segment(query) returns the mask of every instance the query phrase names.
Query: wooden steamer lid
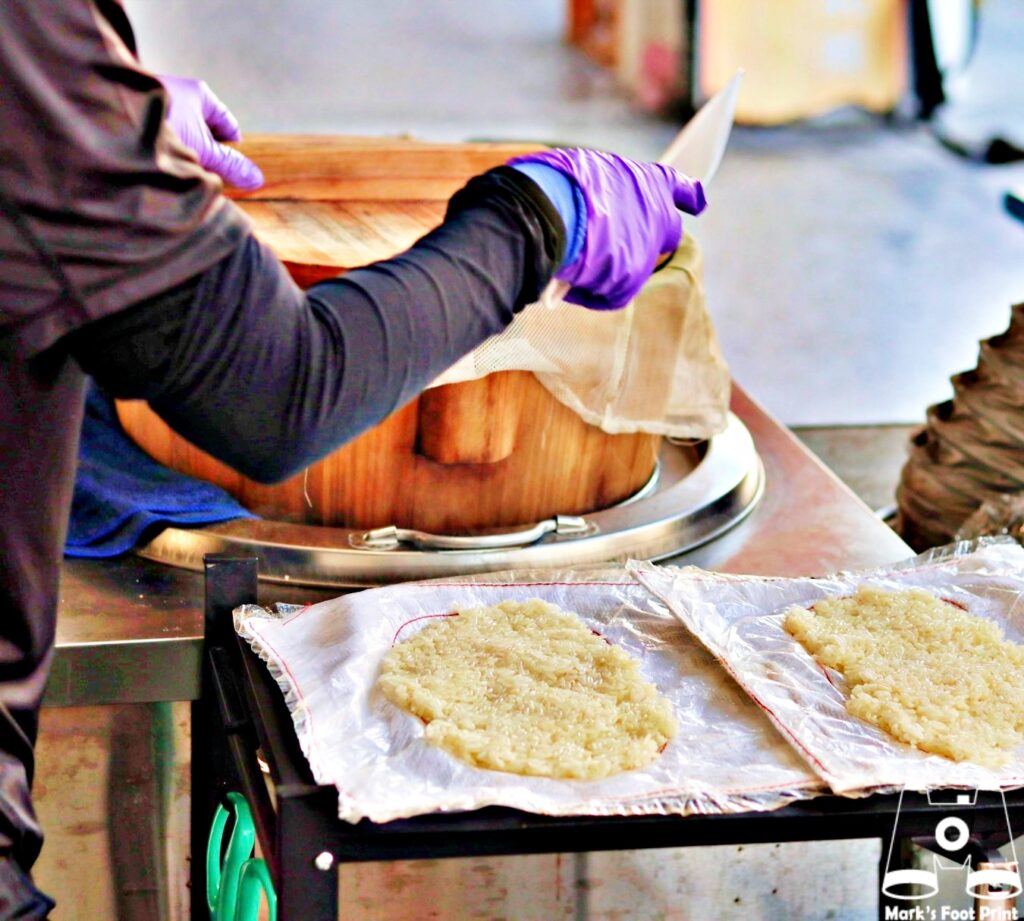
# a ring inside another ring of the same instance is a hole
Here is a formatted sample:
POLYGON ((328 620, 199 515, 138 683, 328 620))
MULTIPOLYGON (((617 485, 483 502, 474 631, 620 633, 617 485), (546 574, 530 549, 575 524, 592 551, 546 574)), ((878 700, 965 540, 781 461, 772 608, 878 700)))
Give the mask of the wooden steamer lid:
MULTIPOLYGON (((557 515, 583 514, 611 506, 638 492, 653 474, 661 438, 646 434, 610 435, 588 424, 555 399, 528 371, 499 372, 476 381, 433 388, 298 476, 271 487, 253 482, 176 435, 144 402, 120 402, 117 411, 127 433, 153 457, 170 467, 220 485, 256 514, 268 519, 356 528, 394 525, 440 533, 458 533, 528 524, 557 515)), ((267 184, 236 202, 251 218, 256 234, 276 252, 301 287, 401 252, 441 221, 448 198, 470 177, 531 148, 520 145, 445 145, 404 140, 298 136, 268 136, 251 138, 242 149, 262 167, 267 184)))

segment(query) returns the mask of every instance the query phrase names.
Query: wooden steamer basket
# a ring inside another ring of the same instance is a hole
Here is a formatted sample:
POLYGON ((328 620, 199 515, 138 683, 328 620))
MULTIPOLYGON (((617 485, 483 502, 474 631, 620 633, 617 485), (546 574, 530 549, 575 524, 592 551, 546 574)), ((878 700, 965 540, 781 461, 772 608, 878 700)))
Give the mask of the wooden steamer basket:
MULTIPOLYGON (((153 457, 173 469, 216 483, 261 517, 277 521, 356 528, 398 526, 449 535, 531 524, 558 515, 578 515, 608 507, 631 497, 649 481, 655 470, 661 437, 645 434, 610 435, 584 421, 557 400, 528 371, 494 373, 479 380, 433 388, 301 474, 272 487, 251 481, 179 437, 143 402, 120 402, 117 411, 128 434, 153 457)), ((266 136, 251 138, 242 148, 265 172, 265 187, 237 200, 252 221, 256 234, 278 254, 300 287, 400 253, 442 220, 447 199, 472 176, 536 147, 475 144, 431 144, 405 140, 299 136, 266 136)))

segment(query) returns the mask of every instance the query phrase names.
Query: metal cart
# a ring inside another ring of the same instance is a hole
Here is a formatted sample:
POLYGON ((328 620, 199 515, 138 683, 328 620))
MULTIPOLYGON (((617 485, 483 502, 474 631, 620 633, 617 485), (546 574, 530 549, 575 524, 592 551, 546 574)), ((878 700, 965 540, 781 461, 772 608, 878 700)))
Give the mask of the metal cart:
MULTIPOLYGON (((338 909, 337 865, 341 862, 590 851, 875 837, 883 839, 883 855, 879 873, 880 891, 885 874, 909 869, 913 842, 982 871, 1008 868, 996 849, 1008 843, 1010 826, 1024 830, 1024 791, 956 806, 942 813, 968 829, 959 847, 936 846, 936 811, 922 798, 875 795, 861 800, 824 796, 771 812, 707 816, 545 817, 503 808, 490 808, 463 814, 431 815, 381 824, 364 821, 353 825, 337 819, 337 789, 315 784, 297 742, 284 699, 263 663, 237 638, 232 627, 231 610, 257 599, 257 563, 254 557, 209 556, 205 572, 205 643, 201 697, 193 704, 193 855, 205 852, 205 835, 217 804, 229 789, 242 791, 252 807, 259 843, 270 867, 281 921, 335 921, 338 909)), ((910 917, 905 896, 881 894, 879 918, 910 917)), ((206 917, 201 863, 193 861, 193 919, 206 917)))

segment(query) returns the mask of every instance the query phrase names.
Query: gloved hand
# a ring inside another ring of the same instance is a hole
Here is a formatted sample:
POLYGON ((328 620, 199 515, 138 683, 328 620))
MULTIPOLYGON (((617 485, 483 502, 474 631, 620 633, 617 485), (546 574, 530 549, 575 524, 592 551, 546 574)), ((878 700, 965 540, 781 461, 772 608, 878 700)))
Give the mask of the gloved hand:
POLYGON ((585 149, 554 149, 511 159, 507 164, 525 173, 541 186, 563 218, 568 234, 567 260, 554 276, 572 286, 565 300, 595 309, 616 309, 625 306, 639 291, 664 254, 671 254, 678 247, 682 234, 682 218, 677 208, 695 216, 705 209, 706 201, 701 183, 668 166, 634 161, 611 154, 585 149), (571 182, 571 195, 566 193, 561 177, 571 182), (540 167, 556 171, 560 176, 545 175, 540 167))
POLYGON ((260 187, 264 181, 262 173, 254 163, 235 149, 223 145, 220 141, 237 141, 241 139, 238 123, 226 106, 218 99, 205 82, 183 77, 159 76, 160 81, 168 92, 170 103, 167 119, 182 142, 197 154, 200 164, 206 169, 217 174, 226 182, 240 189, 252 190, 260 187))

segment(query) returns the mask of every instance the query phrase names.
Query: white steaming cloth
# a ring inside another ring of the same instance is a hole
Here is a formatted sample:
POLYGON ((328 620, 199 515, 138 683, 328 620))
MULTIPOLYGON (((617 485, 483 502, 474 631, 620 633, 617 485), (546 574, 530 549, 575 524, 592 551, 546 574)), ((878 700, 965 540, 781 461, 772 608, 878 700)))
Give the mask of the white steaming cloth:
POLYGON ((339 792, 339 816, 352 822, 366 817, 379 822, 428 812, 468 810, 496 804, 544 814, 722 813, 774 808, 821 791, 822 784, 748 698, 669 611, 621 568, 577 573, 514 574, 406 584, 360 592, 278 616, 256 606, 236 610, 236 628, 266 662, 284 692, 302 748, 318 783, 335 785, 339 792), (526 599, 537 597, 578 614, 589 626, 639 659, 641 671, 672 703, 680 730, 662 754, 647 767, 594 782, 530 777, 475 768, 424 742, 422 722, 388 703, 375 685, 381 659, 401 630, 402 638, 457 606, 526 599))

